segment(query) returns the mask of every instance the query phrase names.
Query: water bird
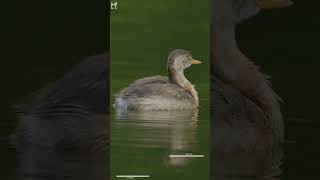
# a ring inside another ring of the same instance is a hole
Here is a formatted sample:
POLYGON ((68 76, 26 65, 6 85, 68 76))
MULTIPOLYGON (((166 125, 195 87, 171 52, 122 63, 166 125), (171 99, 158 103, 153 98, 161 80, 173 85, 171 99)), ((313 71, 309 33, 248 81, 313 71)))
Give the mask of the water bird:
POLYGON ((55 149, 62 152, 69 151, 107 151, 109 140, 108 142, 109 129, 108 116, 109 108, 108 104, 109 100, 109 70, 108 66, 109 56, 105 53, 86 58, 73 68, 61 78, 36 91, 29 96, 25 102, 18 104, 14 106, 17 115, 18 121, 17 127, 11 137, 11 142, 18 147, 33 146, 47 147, 55 149))
POLYGON ((136 80, 133 84, 124 89, 117 95, 114 106, 118 109, 123 110, 145 111, 162 110, 173 110, 196 109, 199 105, 198 94, 193 85, 187 79, 184 75, 184 70, 194 64, 201 64, 201 61, 193 59, 189 51, 184 50, 180 49, 174 49, 169 55, 167 62, 168 77, 160 76, 155 76, 147 77, 140 79, 136 80))
POLYGON ((281 151, 284 140, 284 130, 283 119, 280 108, 281 99, 274 91, 270 85, 269 76, 261 73, 256 65, 239 50, 237 42, 235 28, 242 22, 258 13, 261 8, 277 8, 289 6, 293 3, 288 0, 213 0, 211 38, 211 55, 212 59, 211 64, 212 71, 211 75, 212 129, 212 134, 213 158, 213 168, 215 176, 229 174, 233 175, 241 173, 250 174, 254 176, 264 176, 274 173, 281 163, 282 151, 281 151), (240 162, 236 162, 238 158, 240 162))

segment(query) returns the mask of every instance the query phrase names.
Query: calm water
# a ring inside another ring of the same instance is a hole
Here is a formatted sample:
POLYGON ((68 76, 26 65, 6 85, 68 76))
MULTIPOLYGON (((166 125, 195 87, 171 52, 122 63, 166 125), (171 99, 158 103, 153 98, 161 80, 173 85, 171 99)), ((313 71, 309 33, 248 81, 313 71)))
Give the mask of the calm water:
POLYGON ((152 112, 138 113, 134 112, 124 113, 112 113, 111 130, 111 175, 112 179, 116 175, 150 175, 150 179, 182 179, 209 179, 210 172, 209 167, 210 162, 209 147, 210 147, 208 139, 209 131, 209 112, 208 105, 208 100, 203 100, 203 106, 199 112, 185 112, 181 111, 163 112, 152 112), (204 155, 204 158, 194 158, 168 157, 171 155, 186 155, 184 154, 204 155))
MULTIPOLYGON (((122 112, 112 109, 111 117, 111 177, 118 175, 150 175, 150 179, 165 179, 169 180, 174 179, 209 179, 210 171, 209 167, 210 163, 210 133, 209 106, 210 104, 208 96, 209 90, 209 84, 203 81, 195 83, 199 92, 200 106, 199 111, 170 111, 148 112, 122 112), (204 158, 170 158, 169 155, 184 155, 189 153, 204 155, 204 158)), ((112 78, 114 83, 118 82, 116 78, 112 78)), ((128 73, 126 78, 131 78, 128 73)), ((133 63, 128 60, 128 64, 133 63)), ((144 65, 139 66, 143 69, 144 65)))

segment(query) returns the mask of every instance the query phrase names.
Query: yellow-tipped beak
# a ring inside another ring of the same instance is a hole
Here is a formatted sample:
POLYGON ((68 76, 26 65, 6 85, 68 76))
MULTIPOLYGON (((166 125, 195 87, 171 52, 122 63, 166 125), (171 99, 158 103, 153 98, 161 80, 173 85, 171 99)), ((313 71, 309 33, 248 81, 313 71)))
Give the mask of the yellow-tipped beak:
POLYGON ((202 62, 198 60, 192 59, 191 62, 191 64, 201 64, 202 62))
POLYGON ((256 4, 261 8, 269 9, 274 8, 282 8, 287 7, 293 4, 294 3, 290 0, 256 0, 256 4))

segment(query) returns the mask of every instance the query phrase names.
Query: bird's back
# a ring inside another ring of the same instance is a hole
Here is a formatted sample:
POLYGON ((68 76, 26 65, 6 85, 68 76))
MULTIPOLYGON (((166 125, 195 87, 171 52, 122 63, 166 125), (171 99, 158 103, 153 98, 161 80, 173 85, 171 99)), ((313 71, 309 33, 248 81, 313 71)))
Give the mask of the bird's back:
POLYGON ((108 96, 109 92, 108 83, 108 54, 102 54, 85 59, 60 79, 33 93, 30 97, 30 101, 17 105, 16 108, 18 119, 18 124, 16 130, 12 136, 13 142, 17 144, 34 144, 44 146, 50 146, 63 149, 68 148, 83 149, 94 148, 100 145, 107 146, 107 127, 108 96))
POLYGON ((161 76, 150 76, 152 77, 147 77, 137 80, 131 85, 120 92, 116 99, 115 106, 120 109, 137 110, 161 110, 178 109, 182 109, 191 108, 192 104, 192 95, 184 89, 177 85, 169 81, 168 78, 161 76))
POLYGON ((214 131, 213 141, 219 149, 215 149, 218 151, 240 150, 245 151, 259 150, 265 151, 271 150, 276 147, 281 143, 281 132, 276 131, 274 128, 274 121, 279 119, 274 119, 265 112, 252 100, 230 85, 215 77, 214 77, 212 82, 213 84, 212 94, 213 110, 213 133, 214 131))
POLYGON ((241 174, 244 176, 253 177, 276 176, 281 173, 280 166, 283 153, 282 148, 281 132, 274 128, 274 121, 279 119, 272 119, 272 116, 268 116, 258 105, 232 86, 213 76, 211 90, 213 107, 211 129, 213 135, 212 140, 213 171, 216 178, 221 179, 227 175, 241 174))

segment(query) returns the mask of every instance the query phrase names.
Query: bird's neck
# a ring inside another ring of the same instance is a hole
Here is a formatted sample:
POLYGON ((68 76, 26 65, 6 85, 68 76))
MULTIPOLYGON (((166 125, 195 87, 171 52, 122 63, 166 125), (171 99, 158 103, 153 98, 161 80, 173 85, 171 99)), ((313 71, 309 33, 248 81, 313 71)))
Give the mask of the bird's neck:
POLYGON ((278 106, 278 97, 273 91, 269 85, 265 75, 259 71, 257 66, 246 57, 239 49, 237 43, 235 39, 235 25, 231 17, 225 16, 216 16, 213 18, 215 21, 212 27, 212 43, 213 41, 212 51, 213 56, 212 63, 212 68, 214 75, 220 79, 236 88, 252 100, 256 102, 263 108, 272 109, 278 106))
POLYGON ((188 81, 184 75, 184 74, 183 70, 179 71, 175 69, 171 68, 169 70, 169 80, 173 83, 179 86, 184 89, 189 93, 191 94, 195 101, 196 106, 198 106, 199 102, 197 92, 194 88, 194 86, 188 81))

